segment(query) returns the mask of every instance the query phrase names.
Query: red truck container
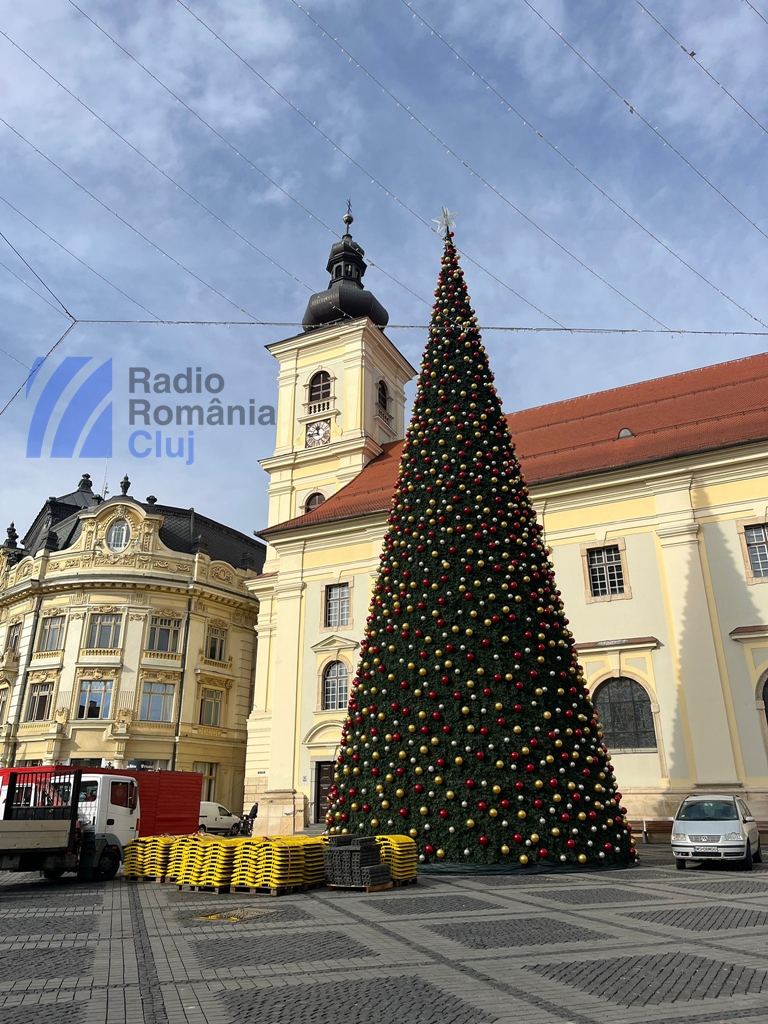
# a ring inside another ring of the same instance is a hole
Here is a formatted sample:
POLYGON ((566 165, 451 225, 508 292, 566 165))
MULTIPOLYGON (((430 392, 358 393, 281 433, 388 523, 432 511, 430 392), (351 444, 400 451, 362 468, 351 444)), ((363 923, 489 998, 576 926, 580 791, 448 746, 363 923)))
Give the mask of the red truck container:
MULTIPOLYGON (((83 772, 89 776, 104 775, 127 776, 136 779, 139 789, 139 837, 165 834, 181 835, 196 832, 199 826, 202 783, 202 776, 198 773, 163 770, 154 772, 129 769, 84 768, 83 772)), ((48 769, 37 767, 28 769, 0 768, 0 788, 5 785, 12 770, 21 776, 26 772, 37 773, 48 769)))

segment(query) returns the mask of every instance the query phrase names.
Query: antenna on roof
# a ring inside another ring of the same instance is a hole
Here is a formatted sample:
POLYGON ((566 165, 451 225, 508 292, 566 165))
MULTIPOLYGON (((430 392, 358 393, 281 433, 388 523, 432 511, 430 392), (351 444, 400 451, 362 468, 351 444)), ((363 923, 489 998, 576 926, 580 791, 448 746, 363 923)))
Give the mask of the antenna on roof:
POLYGON ((105 500, 109 493, 109 489, 107 481, 108 465, 109 459, 108 456, 105 460, 105 466, 103 484, 102 489, 102 493, 105 500))

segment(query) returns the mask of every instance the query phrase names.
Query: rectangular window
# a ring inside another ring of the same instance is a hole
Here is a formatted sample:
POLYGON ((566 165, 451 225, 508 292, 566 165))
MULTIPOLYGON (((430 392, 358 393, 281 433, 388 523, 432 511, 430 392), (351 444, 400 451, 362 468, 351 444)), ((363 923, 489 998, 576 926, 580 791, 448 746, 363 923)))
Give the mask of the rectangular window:
POLYGON ((213 689, 203 688, 201 697, 199 723, 204 726, 219 727, 221 721, 222 691, 213 689))
POLYGON ((217 661, 225 661, 225 648, 227 632, 226 628, 210 626, 208 630, 206 642, 206 659, 217 661))
POLYGON ((126 781, 112 781, 110 785, 110 803, 115 806, 132 809, 136 808, 136 788, 135 783, 126 781))
POLYGON ((141 721, 164 722, 172 722, 175 692, 175 685, 156 682, 146 682, 143 687, 140 714, 141 721))
POLYGON ((0 726, 4 724, 8 704, 8 700, 10 691, 10 687, 4 687, 0 689, 0 726))
POLYGON ((26 721, 47 721, 50 716, 50 712, 53 689, 53 683, 48 682, 44 683, 33 684, 30 688, 30 693, 27 708, 26 721))
POLYGON ((762 525, 751 525, 745 527, 745 536, 750 565, 754 577, 768 577, 768 526, 762 525))
POLYGON ((592 548, 587 551, 590 590, 593 597, 601 597, 624 594, 624 577, 620 549, 618 545, 614 545, 601 548, 592 548))
POLYGON ((6 644, 6 652, 18 653, 21 631, 21 622, 17 622, 10 625, 7 633, 6 644))
POLYGON ((119 647, 122 615, 118 614, 96 613, 91 616, 87 649, 115 649, 119 647))
POLYGON ((147 649, 151 651, 171 653, 178 653, 181 624, 180 619, 153 616, 150 621, 150 629, 147 649))
POLYGON ((65 619, 63 615, 47 617, 42 621, 40 640, 38 650, 41 652, 49 652, 58 651, 63 648, 64 628, 65 619))
POLYGON ((78 719, 106 719, 110 717, 110 713, 113 681, 109 680, 83 680, 81 683, 77 715, 78 719))
POLYGON ((325 627, 340 627, 348 625, 349 621, 350 600, 349 595, 349 583, 330 585, 325 588, 325 612, 324 617, 325 627))
POLYGON ((218 767, 218 763, 213 763, 193 762, 192 771, 202 774, 202 784, 201 801, 214 801, 215 797, 216 776, 218 767))

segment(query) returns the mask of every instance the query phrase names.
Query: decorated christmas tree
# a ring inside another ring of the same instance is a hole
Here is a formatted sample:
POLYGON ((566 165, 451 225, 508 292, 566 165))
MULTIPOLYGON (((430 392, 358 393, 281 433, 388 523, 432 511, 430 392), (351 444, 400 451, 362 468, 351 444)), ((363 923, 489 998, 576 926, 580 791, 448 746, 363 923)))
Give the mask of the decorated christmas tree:
POLYGON ((327 820, 330 832, 364 836, 396 832, 416 839, 421 860, 478 863, 599 865, 628 863, 635 853, 597 718, 577 660, 573 638, 493 380, 447 220, 444 253, 413 412, 407 433, 359 663, 351 693, 327 820))

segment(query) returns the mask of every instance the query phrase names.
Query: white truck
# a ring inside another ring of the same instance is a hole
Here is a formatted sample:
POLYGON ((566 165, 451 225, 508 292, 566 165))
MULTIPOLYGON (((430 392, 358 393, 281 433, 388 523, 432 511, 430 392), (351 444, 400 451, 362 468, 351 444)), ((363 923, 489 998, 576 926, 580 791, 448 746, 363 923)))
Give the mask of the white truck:
POLYGON ((76 872, 81 879, 108 880, 115 876, 122 862, 125 844, 139 835, 139 787, 136 778, 111 772, 107 774, 63 766, 37 769, 0 769, 0 871, 41 871, 47 879, 57 879, 65 872, 76 872))

